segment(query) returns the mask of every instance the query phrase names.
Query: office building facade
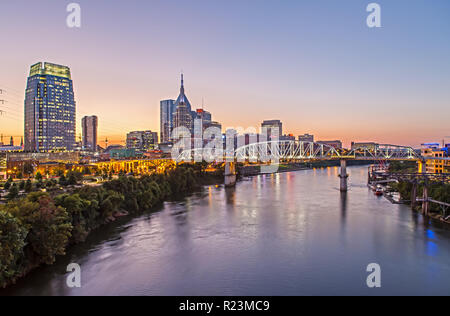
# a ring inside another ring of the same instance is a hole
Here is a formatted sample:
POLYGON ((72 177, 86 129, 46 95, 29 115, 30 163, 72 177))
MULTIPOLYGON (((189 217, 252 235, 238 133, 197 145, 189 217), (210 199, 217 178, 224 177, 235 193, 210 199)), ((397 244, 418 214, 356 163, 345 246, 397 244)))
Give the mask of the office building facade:
POLYGON ((283 134, 283 130, 282 123, 280 120, 265 120, 261 125, 261 132, 264 136, 265 133, 267 135, 267 139, 268 141, 275 140, 279 139, 283 134))
POLYGON ((126 144, 127 149, 132 149, 144 152, 145 151, 151 150, 155 149, 158 143, 158 133, 150 131, 134 131, 127 134, 126 144))
POLYGON ((25 108, 24 131, 25 139, 24 150, 30 152, 43 152, 72 151, 75 145, 76 125, 76 106, 73 89, 73 84, 69 67, 48 63, 43 63, 39 62, 31 67, 27 83, 25 102, 25 108))
POLYGON ((314 135, 307 134, 303 134, 298 136, 298 140, 301 142, 309 143, 313 143, 314 141, 314 135))
POLYGON ((168 143, 171 139, 171 132, 173 128, 174 124, 174 115, 176 110, 175 101, 170 99, 168 100, 162 100, 160 103, 160 139, 161 143, 168 143))

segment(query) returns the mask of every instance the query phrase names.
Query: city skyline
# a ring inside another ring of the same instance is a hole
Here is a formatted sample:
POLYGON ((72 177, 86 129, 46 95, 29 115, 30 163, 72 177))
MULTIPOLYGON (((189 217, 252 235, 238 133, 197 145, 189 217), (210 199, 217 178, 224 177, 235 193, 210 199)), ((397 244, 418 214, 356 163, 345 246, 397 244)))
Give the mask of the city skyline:
MULTIPOLYGON (((194 110, 201 107, 203 97, 206 106, 225 127, 258 127, 263 120, 281 119, 286 131, 295 135, 312 134, 318 139, 341 139, 348 148, 351 141, 371 141, 415 146, 432 141, 441 142, 448 134, 449 101, 450 67, 449 22, 443 13, 450 8, 447 2, 439 1, 431 8, 424 2, 409 3, 401 0, 395 4, 379 0, 383 10, 383 29, 371 30, 365 24, 365 3, 351 1, 345 4, 300 4, 286 1, 284 6, 273 8, 270 3, 262 3, 256 8, 249 3, 208 4, 201 1, 195 4, 152 4, 152 10, 142 2, 142 13, 133 12, 125 3, 107 5, 103 0, 95 4, 79 1, 83 11, 83 27, 77 31, 64 26, 66 3, 55 5, 48 1, 24 6, 22 1, 5 4, 4 11, 9 13, 0 23, 8 32, 12 50, 5 51, 0 76, 0 88, 7 90, 0 97, 8 101, 0 109, 7 112, 0 119, 1 132, 8 140, 10 136, 20 137, 23 133, 23 107, 26 79, 29 66, 40 60, 66 65, 72 69, 78 118, 88 115, 99 115, 99 144, 103 145, 107 136, 110 143, 123 143, 128 132, 135 130, 159 130, 159 101, 176 97, 181 69, 185 72, 186 88, 194 110), (30 38, 28 43, 11 40, 24 37, 32 22, 31 16, 39 12, 49 17, 34 28, 47 38, 58 38, 58 41, 42 43, 40 39, 30 38), (175 17, 185 12, 209 26, 207 32, 200 23, 189 22, 181 29, 176 17, 170 23, 157 16, 162 12, 169 12, 175 17), (94 41, 102 36, 105 45, 91 49, 94 41), (180 45, 188 48, 183 55, 176 49, 180 45), (262 16, 271 19, 273 27, 266 25, 262 16), (24 49, 28 46, 38 47, 37 51, 24 49), (236 32, 245 25, 243 34, 236 32), (133 30, 134 37, 125 36, 133 30), (127 23, 114 23, 123 19, 127 23), (142 24, 138 31, 135 24, 142 24)), ((77 119, 77 141, 81 131, 81 120, 77 119)))

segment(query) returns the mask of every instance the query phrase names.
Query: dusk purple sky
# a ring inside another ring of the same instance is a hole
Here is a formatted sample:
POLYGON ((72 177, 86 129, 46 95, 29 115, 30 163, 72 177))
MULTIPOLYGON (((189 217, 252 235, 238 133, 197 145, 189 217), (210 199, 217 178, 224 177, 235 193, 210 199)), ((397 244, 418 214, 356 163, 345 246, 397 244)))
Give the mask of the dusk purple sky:
POLYGON ((345 0, 274 1, 240 0, 218 1, 194 0, 186 1, 108 1, 17 0, 2 2, 0 25, 2 31, 0 88, 7 90, 0 98, 8 101, 0 109, 7 112, 0 119, 0 132, 6 137, 23 135, 23 98, 30 65, 42 60, 71 67, 77 105, 78 135, 82 115, 95 115, 99 117, 99 136, 102 141, 107 137, 114 142, 124 141, 127 131, 149 129, 159 131, 159 100, 178 96, 180 70, 185 74, 186 93, 194 107, 201 107, 203 97, 205 106, 224 127, 259 127, 263 119, 282 119, 285 132, 296 134, 311 133, 321 140, 340 139, 347 145, 352 141, 372 141, 417 146, 423 142, 440 141, 450 134, 450 0, 405 0, 385 1, 345 0), (78 1, 82 10, 82 28, 72 30, 66 26, 66 5, 78 1), (366 6, 371 2, 380 3, 382 10, 382 28, 368 28, 366 24, 366 6))

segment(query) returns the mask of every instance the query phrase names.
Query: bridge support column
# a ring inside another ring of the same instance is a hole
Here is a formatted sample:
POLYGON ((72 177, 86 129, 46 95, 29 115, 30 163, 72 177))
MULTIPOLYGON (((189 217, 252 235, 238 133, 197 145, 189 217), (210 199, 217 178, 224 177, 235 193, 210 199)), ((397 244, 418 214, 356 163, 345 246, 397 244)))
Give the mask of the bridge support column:
POLYGON ((427 216, 429 212, 429 204, 428 197, 429 199, 428 192, 428 184, 425 182, 423 190, 423 200, 422 209, 422 213, 427 216))
POLYGON ((340 191, 343 192, 347 192, 348 190, 348 175, 346 170, 347 166, 347 161, 344 159, 343 159, 339 162, 341 162, 340 173, 339 178, 340 176, 340 191))
POLYGON ((411 194, 411 209, 415 209, 417 202, 417 186, 418 186, 416 182, 414 182, 412 187, 411 194))
POLYGON ((236 185, 236 170, 235 163, 233 162, 226 162, 225 167, 225 186, 227 187, 231 187, 236 185))

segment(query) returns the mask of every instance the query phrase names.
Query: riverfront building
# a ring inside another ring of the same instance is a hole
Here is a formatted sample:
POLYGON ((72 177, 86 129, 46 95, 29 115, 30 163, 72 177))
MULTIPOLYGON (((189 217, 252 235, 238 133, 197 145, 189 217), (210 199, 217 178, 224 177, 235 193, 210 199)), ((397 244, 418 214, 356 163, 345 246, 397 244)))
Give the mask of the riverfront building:
POLYGON ((30 152, 71 151, 75 145, 76 121, 76 106, 74 97, 73 84, 69 67, 48 63, 39 63, 31 66, 26 89, 25 104, 25 120, 24 129, 25 141, 24 150, 30 152))
MULTIPOLYGON (((446 160, 426 160, 426 173, 450 173, 450 161, 446 160)), ((423 148, 421 154, 425 157, 429 157, 440 158, 449 157, 448 152, 445 148, 433 147, 423 148)))

